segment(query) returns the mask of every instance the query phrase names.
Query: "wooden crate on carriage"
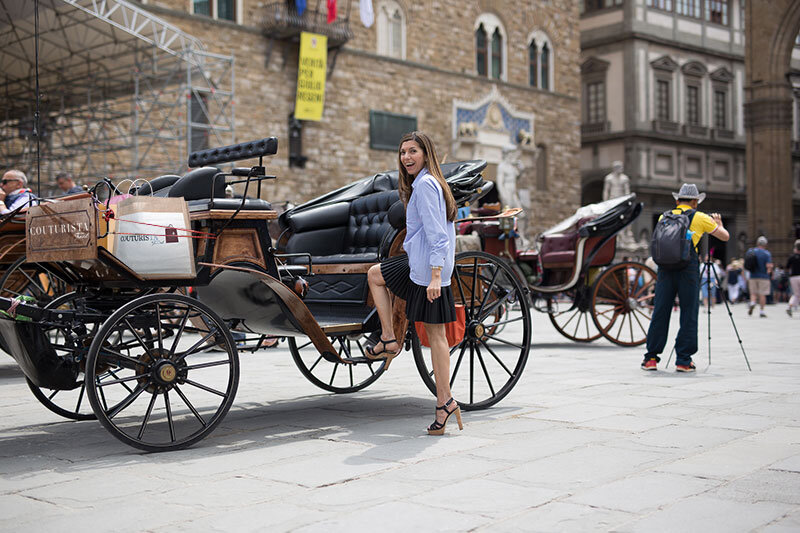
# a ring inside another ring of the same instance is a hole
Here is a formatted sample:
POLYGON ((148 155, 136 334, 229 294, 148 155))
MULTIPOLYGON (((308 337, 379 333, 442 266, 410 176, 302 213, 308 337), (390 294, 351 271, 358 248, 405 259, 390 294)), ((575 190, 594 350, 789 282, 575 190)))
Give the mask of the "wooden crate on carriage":
POLYGON ((97 259, 97 214, 91 197, 72 200, 43 203, 37 206, 33 206, 27 211, 25 233, 27 262, 72 261, 97 259))

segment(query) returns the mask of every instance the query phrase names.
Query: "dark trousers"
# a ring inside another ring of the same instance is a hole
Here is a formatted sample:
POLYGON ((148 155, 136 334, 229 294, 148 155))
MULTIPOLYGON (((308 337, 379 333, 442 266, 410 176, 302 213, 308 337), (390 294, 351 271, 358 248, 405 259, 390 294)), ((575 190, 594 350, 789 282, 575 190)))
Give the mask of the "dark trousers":
POLYGON ((655 288, 654 309, 647 337, 647 352, 645 359, 656 357, 663 352, 666 345, 672 308, 676 294, 680 303, 680 328, 675 342, 676 360, 677 365, 690 364, 691 356, 697 352, 698 346, 697 332, 698 328, 699 296, 699 265, 696 257, 685 269, 677 271, 659 269, 655 288))

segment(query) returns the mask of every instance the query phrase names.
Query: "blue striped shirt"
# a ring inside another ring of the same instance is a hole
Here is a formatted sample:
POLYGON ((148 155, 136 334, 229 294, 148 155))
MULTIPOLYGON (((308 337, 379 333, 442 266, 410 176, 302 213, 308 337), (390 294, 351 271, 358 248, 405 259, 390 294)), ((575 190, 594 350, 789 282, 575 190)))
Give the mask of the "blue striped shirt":
POLYGON ((412 183, 412 193, 407 207, 406 220, 407 233, 403 246, 409 258, 411 280, 418 285, 427 287, 431 280, 431 266, 442 266, 441 285, 446 286, 450 285, 454 262, 456 236, 454 223, 447 220, 446 206, 442 189, 434 177, 425 167, 419 173, 412 183))

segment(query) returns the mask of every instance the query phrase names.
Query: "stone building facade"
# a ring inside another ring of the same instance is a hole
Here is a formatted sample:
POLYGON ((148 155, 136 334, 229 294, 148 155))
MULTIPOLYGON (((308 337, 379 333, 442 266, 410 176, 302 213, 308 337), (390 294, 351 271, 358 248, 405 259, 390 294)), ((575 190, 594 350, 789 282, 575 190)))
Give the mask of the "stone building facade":
MULTIPOLYGON (((741 256, 755 239, 757 230, 748 227, 745 104, 745 3, 741 0, 584 0, 581 7, 582 146, 581 159, 583 202, 597 201, 602 193, 603 177, 610 171, 613 160, 623 161, 634 192, 645 202, 645 210, 634 226, 634 235, 647 242, 658 215, 675 203, 671 195, 684 182, 693 182, 708 193, 703 211, 720 212, 732 238, 727 244, 712 240, 715 256, 727 260, 741 256)), ((795 177, 793 189, 796 221, 800 212, 800 178, 795 177)), ((800 153, 795 152, 795 160, 800 164, 800 153)))
MULTIPOLYGON (((580 104, 578 6, 571 0, 520 2, 512 0, 445 1, 373 0, 376 23, 368 29, 359 20, 359 0, 339 1, 338 18, 348 17, 352 37, 338 49, 330 51, 324 113, 321 122, 303 122, 301 154, 307 158, 303 169, 289 164, 288 119, 294 108, 298 57, 297 35, 288 37, 264 30, 279 1, 251 0, 145 0, 140 6, 203 41, 210 50, 235 56, 235 129, 237 141, 273 136, 279 137, 279 154, 269 160, 268 171, 279 176, 262 194, 269 199, 301 202, 375 172, 397 167, 396 147, 375 148, 377 133, 371 130, 370 115, 389 122, 398 117, 433 135, 440 157, 449 160, 484 158, 490 163, 486 175, 491 180, 505 148, 517 150, 523 167, 517 188, 529 191, 532 233, 571 213, 580 203, 580 180, 578 168, 580 104)), ((309 17, 316 2, 308 2, 309 17)))

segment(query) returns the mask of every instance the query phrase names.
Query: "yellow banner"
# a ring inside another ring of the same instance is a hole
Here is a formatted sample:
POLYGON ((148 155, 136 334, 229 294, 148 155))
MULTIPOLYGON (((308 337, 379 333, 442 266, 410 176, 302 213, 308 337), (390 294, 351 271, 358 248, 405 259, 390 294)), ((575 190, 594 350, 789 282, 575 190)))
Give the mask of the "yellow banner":
POLYGON ((303 32, 301 36, 295 111, 295 118, 300 120, 321 121, 323 112, 327 62, 327 36, 303 32))

